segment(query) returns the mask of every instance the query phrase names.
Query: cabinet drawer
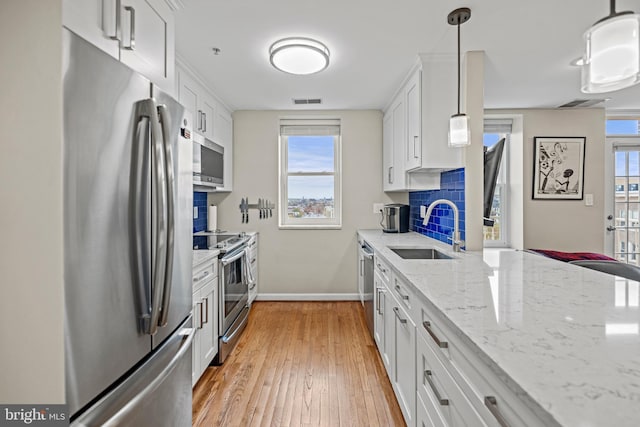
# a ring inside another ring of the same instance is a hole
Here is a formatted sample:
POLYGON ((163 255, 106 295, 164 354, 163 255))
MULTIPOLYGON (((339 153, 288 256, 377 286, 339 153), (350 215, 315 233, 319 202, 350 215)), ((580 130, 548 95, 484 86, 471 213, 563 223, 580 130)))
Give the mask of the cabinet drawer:
POLYGON ((217 275, 217 262, 210 264, 206 264, 203 268, 196 270, 193 275, 192 282, 193 289, 194 291, 200 288, 205 284, 213 280, 217 275))
POLYGON ((395 274, 391 275, 391 282, 389 286, 393 294, 400 303, 405 308, 412 319, 420 318, 417 316, 418 312, 419 302, 414 292, 412 291, 410 286, 395 274))
POLYGON ((418 396, 424 403, 434 425, 442 425, 455 427, 462 426, 478 427, 488 425, 476 411, 474 407, 454 380, 433 350, 422 335, 417 336, 417 365, 418 383, 417 392, 418 396))
POLYGON ((381 278, 386 285, 390 285, 391 274, 391 270, 387 263, 378 256, 374 254, 374 266, 375 270, 379 272, 381 278))

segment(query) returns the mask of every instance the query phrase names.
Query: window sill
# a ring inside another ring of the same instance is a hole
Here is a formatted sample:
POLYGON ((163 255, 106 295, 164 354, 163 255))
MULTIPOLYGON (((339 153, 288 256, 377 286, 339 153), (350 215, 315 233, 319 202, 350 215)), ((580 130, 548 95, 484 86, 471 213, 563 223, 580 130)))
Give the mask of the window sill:
POLYGON ((337 230, 342 229, 342 225, 320 225, 303 224, 299 225, 279 225, 279 229, 284 230, 337 230))

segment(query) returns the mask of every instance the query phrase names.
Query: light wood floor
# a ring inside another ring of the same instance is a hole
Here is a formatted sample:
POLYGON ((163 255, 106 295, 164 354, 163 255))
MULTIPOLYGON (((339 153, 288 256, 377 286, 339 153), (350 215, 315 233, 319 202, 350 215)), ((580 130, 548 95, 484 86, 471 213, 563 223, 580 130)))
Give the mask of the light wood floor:
POLYGON ((221 367, 209 367, 193 390, 193 426, 405 426, 402 415, 374 342, 366 328, 363 309, 359 302, 255 302, 252 307, 248 325, 236 348, 221 367))

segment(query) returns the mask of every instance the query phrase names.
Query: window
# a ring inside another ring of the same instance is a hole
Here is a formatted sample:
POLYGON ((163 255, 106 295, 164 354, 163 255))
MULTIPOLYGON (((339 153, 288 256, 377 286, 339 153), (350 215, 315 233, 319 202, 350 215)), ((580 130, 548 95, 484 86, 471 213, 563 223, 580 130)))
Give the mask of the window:
POLYGON ((505 137, 505 148, 502 155, 500 169, 498 173, 491 211, 490 218, 495 221, 492 227, 484 226, 484 246, 503 247, 508 246, 508 234, 507 236, 508 224, 509 196, 508 192, 509 144, 512 125, 512 119, 486 119, 484 122, 484 147, 491 147, 501 139, 505 137))
POLYGON ((341 169, 340 122, 336 120, 280 120, 280 200, 279 227, 284 228, 341 228, 341 169))
POLYGON ((634 119, 606 119, 606 135, 640 135, 640 120, 634 119))

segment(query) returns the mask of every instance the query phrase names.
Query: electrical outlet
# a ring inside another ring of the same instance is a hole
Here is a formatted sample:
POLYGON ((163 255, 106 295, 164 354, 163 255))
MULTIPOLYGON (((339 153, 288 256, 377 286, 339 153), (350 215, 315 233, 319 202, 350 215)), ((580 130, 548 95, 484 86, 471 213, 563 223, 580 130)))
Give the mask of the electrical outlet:
POLYGON ((193 211, 193 219, 197 219, 198 217, 198 208, 194 206, 193 211))
POLYGON ((585 194, 585 206, 593 206, 594 202, 594 195, 592 194, 585 194))
POLYGON ((420 207, 420 217, 423 218, 425 217, 426 213, 426 206, 422 205, 420 207))
POLYGON ((378 214, 383 210, 384 204, 382 203, 374 203, 373 206, 373 213, 378 214))

